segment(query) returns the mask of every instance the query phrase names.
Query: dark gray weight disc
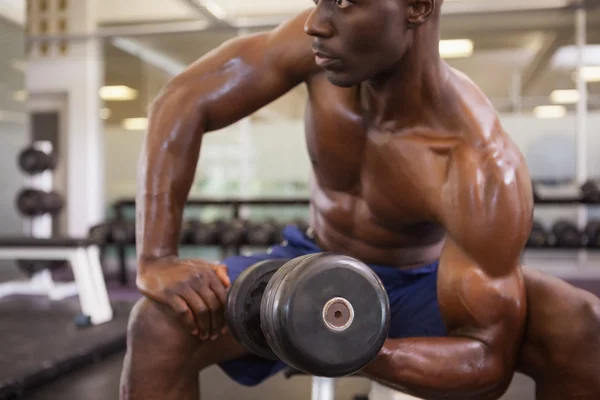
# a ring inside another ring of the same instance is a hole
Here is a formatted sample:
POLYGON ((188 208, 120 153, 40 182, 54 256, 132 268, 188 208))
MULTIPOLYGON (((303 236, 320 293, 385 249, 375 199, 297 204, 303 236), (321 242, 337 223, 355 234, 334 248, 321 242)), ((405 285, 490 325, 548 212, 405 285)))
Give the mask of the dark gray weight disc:
POLYGON ((390 308, 387 294, 379 278, 368 266, 353 258, 337 254, 323 253, 292 260, 275 274, 268 285, 269 295, 262 300, 262 327, 270 347, 278 357, 290 365, 311 375, 327 377, 337 377, 349 375, 359 371, 371 362, 381 349, 387 337, 390 323, 390 308))
POLYGON ((261 328, 261 318, 260 314, 262 299, 268 283, 277 270, 289 260, 277 259, 260 262, 245 270, 234 282, 227 295, 226 318, 228 326, 234 338, 250 351, 263 358, 274 360, 279 359, 267 343, 261 328))

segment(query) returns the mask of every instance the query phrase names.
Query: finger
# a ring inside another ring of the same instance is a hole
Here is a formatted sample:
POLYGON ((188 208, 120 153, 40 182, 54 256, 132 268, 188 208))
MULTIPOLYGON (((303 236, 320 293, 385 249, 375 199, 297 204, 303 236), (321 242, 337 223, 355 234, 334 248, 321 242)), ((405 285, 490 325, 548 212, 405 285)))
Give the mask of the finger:
POLYGON ((228 267, 225 265, 220 264, 218 265, 213 266, 213 270, 219 278, 223 284, 227 288, 231 286, 231 282, 228 273, 228 267))
POLYGON ((216 296, 218 300, 221 304, 223 308, 226 306, 226 303, 228 287, 223 281, 220 277, 219 278, 215 272, 214 276, 209 279, 209 284, 210 288, 216 296))
POLYGON ((204 283, 197 282, 195 288, 207 307, 210 315, 210 339, 217 339, 220 330, 222 329, 224 320, 223 315, 223 311, 224 307, 217 297, 212 288, 218 286, 222 286, 222 284, 214 274, 207 274, 206 278, 209 278, 204 283))
POLYGON ((210 338, 213 340, 217 339, 222 328, 224 324, 224 319, 223 308, 213 291, 209 287, 202 291, 201 295, 203 299, 208 306, 210 313, 211 329, 210 334, 210 338))
POLYGON ((192 311, 184 299, 180 297, 175 295, 168 299, 168 303, 174 313, 176 317, 186 330, 190 332, 194 336, 198 335, 199 331, 192 311))
POLYGON ((203 299, 197 291, 191 285, 182 291, 183 297, 191 310, 192 310, 193 316, 195 320, 195 325, 198 330, 198 337, 203 340, 208 339, 210 334, 210 327, 211 323, 209 310, 203 299))
POLYGON ((196 284, 195 288, 198 294, 202 299, 207 309, 206 314, 207 334, 208 338, 215 339, 218 337, 218 333, 222 328, 224 319, 223 314, 223 307, 208 284, 202 285, 196 284))
POLYGON ((220 329, 220 333, 224 335, 228 332, 227 328, 227 324, 225 316, 227 304, 227 295, 228 287, 223 286, 222 282, 219 278, 215 276, 210 282, 211 289, 216 296, 221 305, 221 309, 218 314, 219 320, 217 320, 221 325, 217 325, 217 329, 220 329))

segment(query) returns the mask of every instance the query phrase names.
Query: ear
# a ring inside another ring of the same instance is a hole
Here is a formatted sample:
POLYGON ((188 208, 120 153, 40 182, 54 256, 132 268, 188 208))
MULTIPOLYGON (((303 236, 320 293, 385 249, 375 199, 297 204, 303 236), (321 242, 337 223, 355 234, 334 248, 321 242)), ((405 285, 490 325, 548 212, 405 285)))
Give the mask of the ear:
POLYGON ((435 9, 436 3, 437 0, 409 0, 408 4, 407 13, 407 25, 409 29, 413 29, 421 25, 427 21, 430 17, 435 9))

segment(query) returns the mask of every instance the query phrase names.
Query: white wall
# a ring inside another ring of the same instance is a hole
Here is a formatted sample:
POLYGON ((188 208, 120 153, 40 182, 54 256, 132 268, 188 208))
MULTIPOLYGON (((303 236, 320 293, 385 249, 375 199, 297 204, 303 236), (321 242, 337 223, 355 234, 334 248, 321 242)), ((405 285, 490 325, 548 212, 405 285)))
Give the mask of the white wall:
POLYGON ((0 168, 0 182, 2 182, 2 190, 0 190, 0 235, 21 235, 23 232, 23 221, 15 207, 15 201, 18 191, 24 187, 24 177, 17 165, 17 159, 18 155, 25 147, 27 143, 26 128, 24 125, 13 123, 0 121, 0 147, 2 163, 2 168, 0 168))
MULTIPOLYGON (((296 194, 298 190, 292 187, 291 182, 299 182, 303 183, 307 181, 310 164, 307 154, 304 138, 302 120, 275 124, 253 124, 251 156, 252 178, 250 185, 251 196, 267 195, 296 194)), ((240 160, 243 150, 240 145, 240 124, 236 124, 226 129, 208 134, 204 139, 195 182, 190 194, 192 197, 211 196, 219 197, 239 194, 239 189, 234 183, 240 179, 240 160)), ((127 131, 119 126, 106 126, 105 131, 105 144, 106 148, 105 163, 107 205, 119 198, 134 196, 135 192, 137 165, 141 145, 145 131, 127 131)))
MULTIPOLYGON (((502 115, 501 119, 504 128, 517 144, 525 156, 534 179, 558 179, 571 178, 575 177, 576 159, 576 117, 572 115, 559 119, 537 119, 529 116, 513 115, 502 115)), ((600 133, 600 113, 589 114, 587 122, 588 129, 587 164, 589 176, 600 178, 600 133)))
MULTIPOLYGON (((250 193, 255 196, 284 195, 304 195, 310 169, 310 164, 305 145, 303 120, 275 123, 253 123, 252 141, 252 180, 250 193)), ((503 126, 525 155, 534 179, 562 179, 575 177, 575 120, 573 116, 557 120, 540 120, 530 116, 502 115, 503 126)), ((240 125, 237 124, 222 131, 210 133, 204 141, 195 183, 191 193, 192 197, 214 196, 218 197, 239 194, 239 188, 233 184, 240 179, 240 125)), ((138 154, 144 133, 126 131, 117 126, 108 126, 106 130, 106 182, 107 204, 111 204, 117 198, 134 196, 138 154)), ((588 155, 589 175, 600 177, 600 132, 600 114, 591 114, 588 121, 589 136, 588 155)), ((549 224, 559 218, 576 219, 576 208, 545 206, 536 208, 536 217, 549 224)), ((559 194, 577 194, 578 187, 573 186, 558 190, 559 194)), ((591 208, 589 215, 600 218, 600 210, 591 208)), ((558 192, 550 190, 545 193, 553 194, 558 192)))

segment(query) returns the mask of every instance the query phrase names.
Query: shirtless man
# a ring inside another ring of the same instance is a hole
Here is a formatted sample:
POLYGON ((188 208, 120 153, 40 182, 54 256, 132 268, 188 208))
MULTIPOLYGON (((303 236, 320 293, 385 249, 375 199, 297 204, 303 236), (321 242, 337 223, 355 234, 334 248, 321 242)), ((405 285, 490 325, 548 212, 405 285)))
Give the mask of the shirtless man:
POLYGON ((423 398, 497 398, 504 393, 519 362, 519 352, 526 327, 527 302, 520 258, 532 225, 533 205, 531 183, 522 155, 503 130, 493 107, 473 82, 441 61, 438 49, 441 0, 320 0, 314 7, 270 32, 235 39, 212 51, 169 82, 152 106, 148 132, 141 155, 137 204, 138 286, 146 298, 137 304, 131 316, 121 392, 121 399, 199 399, 198 371, 218 363, 236 382, 255 386, 285 367, 284 363, 258 359, 236 342, 224 327, 223 303, 228 286, 243 270, 258 261, 271 258, 293 258, 306 254, 327 251, 341 252, 365 262, 380 276, 390 298, 392 318, 389 338, 381 352, 362 373, 385 384, 423 398), (311 229, 308 234, 288 226, 284 231, 285 242, 267 254, 232 257, 218 266, 203 260, 181 260, 177 253, 183 209, 191 187, 204 135, 241 120, 303 82, 310 92, 305 122, 308 148, 313 167, 311 198, 311 229))

